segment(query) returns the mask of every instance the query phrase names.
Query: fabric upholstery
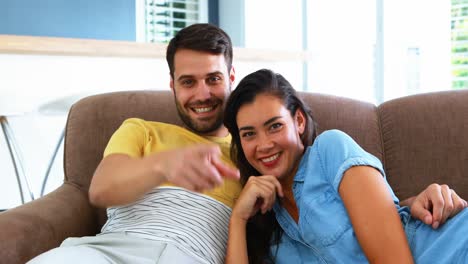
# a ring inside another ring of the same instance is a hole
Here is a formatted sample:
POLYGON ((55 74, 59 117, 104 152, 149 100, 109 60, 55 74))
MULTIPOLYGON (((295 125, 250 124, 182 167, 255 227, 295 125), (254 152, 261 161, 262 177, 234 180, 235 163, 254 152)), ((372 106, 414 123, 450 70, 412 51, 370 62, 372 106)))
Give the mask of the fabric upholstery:
POLYGON ((445 183, 456 189, 457 193, 466 199, 468 198, 468 90, 422 94, 401 98, 386 102, 379 106, 379 114, 385 155, 384 160, 389 182, 398 196, 405 198, 415 194, 416 190, 421 190, 431 183, 445 183))
MULTIPOLYGON (((334 128, 342 130, 349 134, 365 149, 373 154, 383 162, 389 181, 399 198, 405 198, 417 194, 432 182, 447 183, 466 199, 468 198, 468 140, 466 135, 468 130, 468 90, 415 95, 389 101, 377 107, 372 104, 341 97, 301 92, 301 95, 310 106, 318 126, 318 132, 334 128)), ((99 232, 106 219, 105 210, 92 207, 87 198, 90 181, 95 170, 102 157, 103 151, 111 135, 125 119, 132 117, 181 125, 175 106, 172 93, 168 91, 129 91, 96 95, 82 99, 71 108, 67 121, 64 154, 64 184, 55 191, 39 199, 0 214, 0 258, 2 263, 23 263, 46 250, 58 246, 66 237, 93 235, 99 232)))

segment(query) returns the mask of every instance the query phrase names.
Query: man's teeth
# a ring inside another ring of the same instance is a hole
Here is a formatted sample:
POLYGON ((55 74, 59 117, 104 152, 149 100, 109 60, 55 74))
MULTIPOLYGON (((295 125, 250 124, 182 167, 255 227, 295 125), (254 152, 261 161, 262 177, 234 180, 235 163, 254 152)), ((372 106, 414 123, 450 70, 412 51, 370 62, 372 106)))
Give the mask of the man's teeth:
POLYGON ((201 108, 193 108, 195 112, 200 113, 208 112, 214 109, 212 108, 214 107, 205 107, 201 108))
POLYGON ((261 159, 263 163, 264 162, 270 162, 277 159, 279 157, 279 153, 276 154, 272 156, 267 158, 261 159))

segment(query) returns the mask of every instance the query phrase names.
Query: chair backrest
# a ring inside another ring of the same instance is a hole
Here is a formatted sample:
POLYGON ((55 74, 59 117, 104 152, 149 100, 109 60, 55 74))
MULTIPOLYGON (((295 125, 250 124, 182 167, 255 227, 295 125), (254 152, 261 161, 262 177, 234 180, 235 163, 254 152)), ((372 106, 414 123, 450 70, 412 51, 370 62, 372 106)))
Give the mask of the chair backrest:
MULTIPOLYGON (((85 98, 73 105, 69 113, 66 130, 64 162, 65 180, 72 183, 87 193, 93 173, 102 158, 103 152, 112 134, 126 118, 136 117, 148 120, 171 123, 181 125, 174 102, 172 91, 128 91, 96 95, 85 98)), ((311 108, 315 119, 318 123, 319 131, 335 128, 345 131, 349 134, 368 151, 382 159, 382 150, 376 109, 374 105, 350 99, 333 96, 301 92, 301 95, 311 108)), ((105 210, 99 210, 99 223, 103 224, 105 220, 105 210)))

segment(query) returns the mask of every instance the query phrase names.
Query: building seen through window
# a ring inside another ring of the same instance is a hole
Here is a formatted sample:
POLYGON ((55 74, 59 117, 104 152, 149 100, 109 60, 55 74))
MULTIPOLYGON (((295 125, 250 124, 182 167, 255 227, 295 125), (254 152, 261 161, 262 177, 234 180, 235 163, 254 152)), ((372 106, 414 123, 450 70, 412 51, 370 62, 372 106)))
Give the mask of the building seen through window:
POLYGON ((468 0, 452 0, 451 17, 451 31, 452 53, 452 88, 457 89, 468 88, 468 0))

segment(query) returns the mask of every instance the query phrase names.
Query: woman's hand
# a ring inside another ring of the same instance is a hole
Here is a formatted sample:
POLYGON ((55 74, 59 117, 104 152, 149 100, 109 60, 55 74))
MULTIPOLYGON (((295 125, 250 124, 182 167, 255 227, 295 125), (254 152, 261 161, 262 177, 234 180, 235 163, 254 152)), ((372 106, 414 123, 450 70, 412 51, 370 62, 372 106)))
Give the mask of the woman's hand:
POLYGON ((272 208, 278 194, 281 198, 284 196, 281 184, 279 182, 274 176, 251 176, 248 180, 235 204, 231 215, 229 229, 229 237, 225 264, 237 263, 248 263, 247 245, 246 236, 246 227, 248 219, 254 215, 260 210, 263 214, 272 208))
POLYGON ((251 176, 247 181, 235 205, 231 216, 247 222, 249 218, 256 214, 260 210, 262 214, 272 209, 278 194, 282 198, 284 196, 281 184, 279 182, 276 177, 269 175, 265 176, 251 176))

